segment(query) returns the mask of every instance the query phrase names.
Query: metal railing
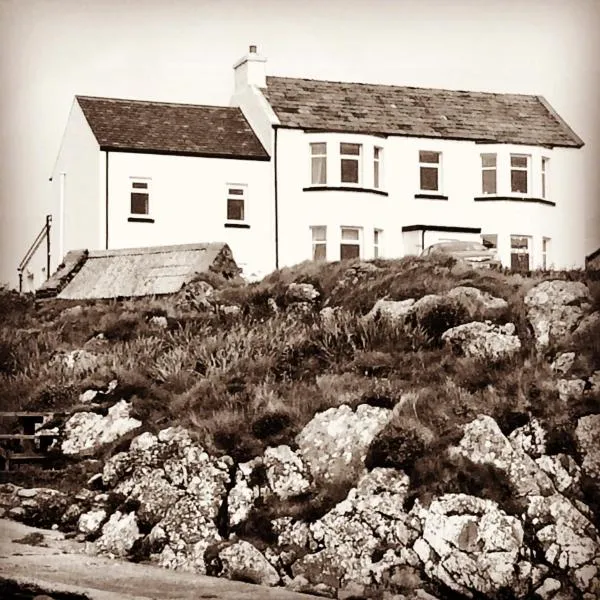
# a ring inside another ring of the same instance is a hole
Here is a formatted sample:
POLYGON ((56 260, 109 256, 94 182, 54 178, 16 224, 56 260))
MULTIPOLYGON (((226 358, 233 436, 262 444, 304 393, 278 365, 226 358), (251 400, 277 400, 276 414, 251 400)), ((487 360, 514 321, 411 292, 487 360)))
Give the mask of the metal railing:
POLYGON ((51 255, 50 234, 52 219, 52 215, 46 215, 46 221, 43 227, 36 237, 18 266, 19 286, 19 292, 22 292, 23 282, 23 272, 45 239, 46 239, 46 278, 50 278, 50 265, 51 255))

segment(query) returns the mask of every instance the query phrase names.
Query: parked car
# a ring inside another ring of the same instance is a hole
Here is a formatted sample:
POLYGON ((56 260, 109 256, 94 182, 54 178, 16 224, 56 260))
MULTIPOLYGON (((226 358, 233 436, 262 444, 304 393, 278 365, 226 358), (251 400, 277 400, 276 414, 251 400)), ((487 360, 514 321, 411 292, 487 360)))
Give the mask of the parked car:
POLYGON ((473 267, 488 268, 500 268, 501 264, 494 250, 487 248, 482 243, 471 241, 447 241, 434 244, 426 248, 421 252, 421 256, 429 256, 437 254, 445 254, 466 262, 473 267))

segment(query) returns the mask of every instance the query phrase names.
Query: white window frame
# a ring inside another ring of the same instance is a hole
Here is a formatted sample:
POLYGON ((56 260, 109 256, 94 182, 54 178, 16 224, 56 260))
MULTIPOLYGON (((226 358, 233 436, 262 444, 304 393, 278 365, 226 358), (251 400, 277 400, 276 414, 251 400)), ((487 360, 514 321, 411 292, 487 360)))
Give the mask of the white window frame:
POLYGON ((510 192, 512 195, 527 196, 531 194, 531 155, 519 153, 510 153, 509 160, 509 165, 510 171, 509 170, 510 179, 509 177, 510 192), (513 171, 522 172, 526 172, 526 186, 527 188, 525 192, 517 191, 513 191, 512 177, 513 171), (512 161, 513 158, 526 158, 526 167, 513 166, 512 161))
POLYGON ((363 155, 363 144, 361 143, 341 141, 339 143, 339 152, 340 184, 343 186, 355 186, 359 187, 363 185, 362 161, 363 155), (342 165, 344 161, 353 161, 357 162, 357 181, 343 181, 343 169, 342 165), (342 150, 342 146, 356 146, 358 149, 358 154, 344 154, 342 150))
POLYGON ((231 183, 227 183, 226 188, 225 219, 227 223, 247 223, 247 188, 248 188, 247 184, 231 183), (229 218, 229 200, 239 200, 242 199, 242 219, 229 218), (242 191, 242 194, 232 194, 230 190, 238 190, 242 191))
POLYGON ((498 194, 498 154, 494 152, 489 152, 480 154, 481 166, 481 191, 482 195, 487 195, 492 196, 498 194), (495 175, 495 188, 493 192, 489 192, 485 191, 484 186, 484 173, 489 171, 493 171, 495 175), (484 157, 494 157, 494 166, 484 165, 484 157))
POLYGON ((328 181, 327 176, 327 142, 322 141, 320 142, 309 142, 310 156, 310 186, 318 186, 327 185, 328 181), (322 182, 315 181, 315 173, 318 173, 315 169, 315 160, 322 161, 324 165, 323 176, 324 174, 324 181, 322 182), (315 151, 316 147, 321 145, 324 146, 324 153, 316 153, 315 151))
POLYGON ((543 236, 542 239, 542 270, 548 270, 551 263, 550 259, 552 244, 551 246, 552 240, 550 237, 543 236))
POLYGON ((443 189, 442 174, 442 152, 437 150, 424 150, 422 149, 418 151, 419 153, 419 189, 422 194, 441 194, 443 189), (437 169, 437 189, 423 189, 421 182, 423 169, 437 169), (437 162, 429 162, 422 160, 422 153, 435 154, 437 155, 437 162))
POLYGON ((383 156, 384 154, 383 147, 379 146, 373 146, 373 189, 382 189, 383 169, 383 156))
POLYGON ((341 226, 340 229, 340 247, 339 245, 340 260, 343 260, 342 255, 342 245, 349 246, 358 246, 358 259, 363 259, 363 231, 362 227, 354 226, 341 226), (344 230, 355 231, 357 232, 357 240, 349 239, 344 239, 344 230))
POLYGON ((381 258, 383 254, 382 250, 383 242, 383 229, 379 228, 374 228, 373 233, 373 258, 381 258))
POLYGON ((545 156, 541 156, 541 199, 547 199, 549 195, 548 182, 548 174, 549 170, 548 167, 550 159, 545 156))
POLYGON ((150 208, 152 182, 150 177, 132 177, 129 178, 129 216, 132 218, 149 218, 151 213, 150 208), (144 194, 147 196, 146 205, 146 212, 133 212, 132 209, 133 194, 144 194), (145 188, 141 187, 140 186, 145 184, 145 188))
POLYGON ((316 262, 327 261, 327 226, 323 225, 317 225, 315 226, 310 226, 311 236, 311 260, 316 262), (317 246, 324 246, 324 258, 316 258, 316 252, 317 246), (320 230, 322 230, 324 234, 323 239, 315 236, 315 233, 320 230))

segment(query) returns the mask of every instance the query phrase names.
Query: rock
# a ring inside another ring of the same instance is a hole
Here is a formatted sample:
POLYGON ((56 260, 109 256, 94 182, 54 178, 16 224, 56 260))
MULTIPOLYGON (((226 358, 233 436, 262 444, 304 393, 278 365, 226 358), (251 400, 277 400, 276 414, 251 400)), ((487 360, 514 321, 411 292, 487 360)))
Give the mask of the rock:
POLYGON ((287 300, 291 302, 306 302, 311 303, 317 299, 320 295, 320 294, 311 283, 290 283, 285 294, 287 300))
POLYGON ((356 478, 364 468, 364 461, 370 443, 390 418, 391 410, 359 404, 355 413, 347 404, 316 414, 297 436, 298 451, 313 479, 329 481, 356 478))
POLYGON ((573 398, 580 398, 584 392, 587 383, 581 379, 575 379, 569 380, 563 379, 559 379, 556 384, 559 395, 559 399, 563 401, 567 401, 573 398))
POLYGON ((508 307, 508 302, 501 298, 495 297, 488 293, 477 288, 468 286, 458 286, 447 292, 446 297, 457 300, 467 311, 471 318, 489 319, 493 318, 503 311, 508 307))
POLYGON ((166 317, 164 316, 154 315, 156 316, 152 316, 149 320, 149 324, 152 326, 162 329, 166 329, 168 326, 168 321, 166 317))
POLYGON ((597 326, 600 321, 600 311, 596 311, 583 317, 583 318, 573 332, 573 336, 582 339, 589 337, 589 335, 593 333, 597 326))
POLYGON ((562 493, 576 489, 581 476, 580 469, 576 462, 571 456, 564 454, 559 454, 550 456, 544 455, 536 459, 536 464, 549 476, 557 490, 562 493))
POLYGON ((22 488, 17 491, 17 496, 21 498, 34 498, 38 493, 38 489, 34 488, 22 488))
POLYGON ((104 417, 96 413, 86 412, 75 413, 65 424, 64 439, 62 443, 62 453, 67 454, 77 454, 87 450, 93 450, 118 439, 141 425, 141 421, 130 417, 130 412, 131 405, 122 399, 108 410, 108 414, 104 417))
POLYGON ((276 570, 267 560, 262 553, 257 550, 253 545, 245 541, 241 540, 230 545, 219 551, 218 555, 222 566, 221 576, 234 580, 239 580, 267 586, 275 586, 279 584, 280 578, 276 570))
POLYGON ((583 471, 589 476, 597 481, 600 481, 600 414, 581 417, 578 421, 575 433, 575 438, 578 449, 583 458, 582 467, 583 471))
POLYGON ((551 599, 554 595, 561 587, 561 582, 553 578, 549 577, 550 578, 545 579, 541 586, 536 590, 536 594, 543 600, 547 600, 551 599))
POLYGON ((216 294, 215 289, 212 285, 205 281, 196 281, 189 283, 179 292, 176 307, 181 310, 206 311, 213 312, 216 294))
POLYGON ((572 282, 557 280, 552 281, 545 281, 537 285, 526 294, 524 302, 528 310, 527 316, 534 330, 537 348, 543 349, 551 343, 556 343, 565 339, 567 335, 574 331, 590 308, 591 296, 586 285, 580 282, 572 282))
POLYGON ((240 306, 236 305, 220 305, 219 308, 220 312, 226 315, 235 316, 240 314, 241 310, 240 306))
POLYGON ((575 361, 576 356, 575 352, 566 352, 558 355, 552 363, 550 368, 556 373, 563 375, 567 374, 572 368, 575 361))
POLYGON ((116 557, 126 557, 136 541, 141 537, 138 526, 136 517, 134 511, 127 514, 116 511, 102 528, 102 536, 96 541, 95 545, 98 550, 116 557))
POLYGON ((481 358, 489 360, 499 360, 512 356, 521 350, 521 343, 519 339, 514 333, 514 326, 511 322, 503 326, 495 326, 490 323, 485 323, 476 321, 451 328, 442 334, 442 340, 453 349, 466 356, 481 358))
POLYGON ((472 422, 466 425, 464 429, 464 435, 457 448, 452 450, 476 463, 493 465, 505 473, 512 485, 517 496, 522 498, 533 494, 546 495, 554 492, 554 486, 549 478, 525 452, 518 448, 513 447, 509 441, 502 433, 499 427, 492 417, 482 415, 472 422))
POLYGON ((96 390, 90 389, 82 393, 79 397, 79 402, 83 404, 91 403, 96 397, 98 395, 98 391, 96 390))
POLYGON ((54 364, 78 375, 91 370, 97 366, 98 358, 95 354, 83 349, 79 349, 64 353, 59 353, 55 355, 52 361, 54 364))
POLYGON ((366 318, 370 318, 383 317, 397 322, 404 323, 411 311, 411 309, 415 303, 415 299, 410 299, 399 301, 380 299, 375 304, 371 310, 366 316, 366 318))
POLYGON ((282 500, 299 495, 307 491, 310 487, 307 470, 301 458, 290 449, 289 446, 283 445, 276 447, 269 447, 265 450, 262 462, 265 468, 267 480, 269 487, 276 496, 282 500))
POLYGON ((95 535, 99 531, 107 516, 106 511, 103 509, 90 511, 81 515, 78 521, 77 530, 85 535, 95 535))
POLYGON ((334 325, 338 319, 343 313, 342 309, 339 307, 332 307, 326 306, 320 310, 319 314, 323 325, 328 326, 334 325))
POLYGON ((527 424, 514 430, 508 437, 514 448, 520 450, 533 458, 537 458, 546 453, 546 433, 540 423, 536 418, 532 418, 527 424))
POLYGON ((325 584, 311 584, 304 576, 299 575, 296 576, 288 582, 286 587, 290 590, 299 593, 310 594, 330 598, 336 598, 337 594, 337 588, 334 586, 328 586, 325 584))
POLYGON ((84 310, 81 305, 76 305, 71 307, 65 308, 60 314, 60 319, 65 320, 76 320, 80 318, 83 314, 84 310))
POLYGON ((523 529, 519 520, 502 512, 495 502, 461 494, 447 494, 432 502, 428 509, 423 508, 418 501, 412 511, 421 519, 423 530, 421 546, 418 553, 424 560, 424 570, 427 575, 459 593, 471 596, 473 592, 490 596, 505 588, 513 588, 519 580, 520 574, 518 565, 524 537, 523 529), (429 552, 424 551, 425 546, 429 548, 429 552))

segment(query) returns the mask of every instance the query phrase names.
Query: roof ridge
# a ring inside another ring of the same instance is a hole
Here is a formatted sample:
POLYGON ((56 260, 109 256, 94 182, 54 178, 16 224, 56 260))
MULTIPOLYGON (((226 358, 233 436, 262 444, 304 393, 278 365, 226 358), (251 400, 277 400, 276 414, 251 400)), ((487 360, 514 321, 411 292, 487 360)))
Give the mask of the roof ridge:
POLYGON ((151 100, 145 100, 121 98, 97 96, 82 95, 78 94, 74 96, 77 100, 81 99, 90 100, 101 100, 122 103, 134 103, 146 105, 169 106, 201 108, 214 108, 235 110, 241 112, 240 108, 236 106, 216 105, 198 104, 178 102, 157 101, 151 100))

